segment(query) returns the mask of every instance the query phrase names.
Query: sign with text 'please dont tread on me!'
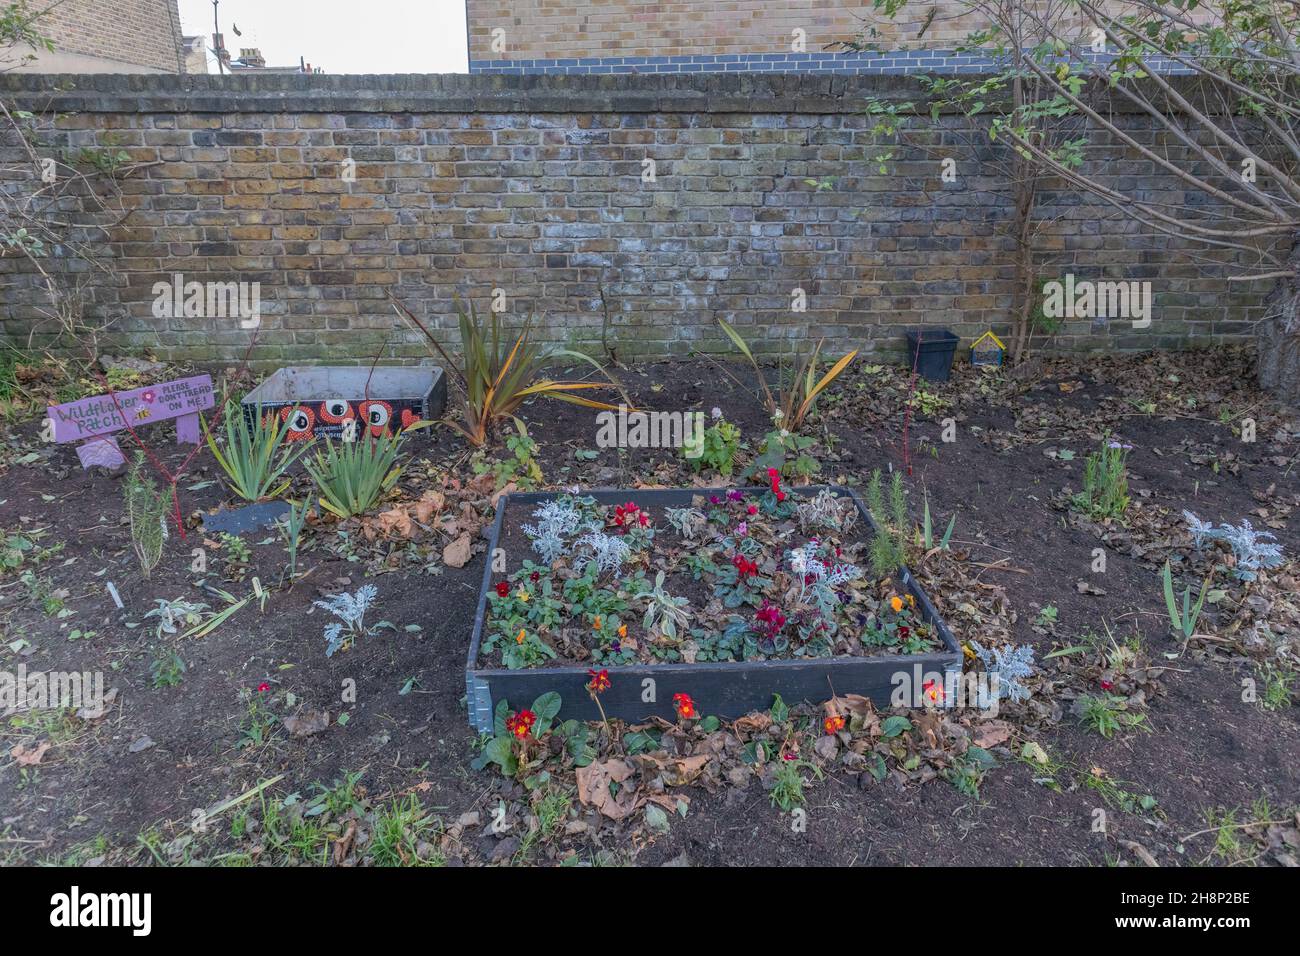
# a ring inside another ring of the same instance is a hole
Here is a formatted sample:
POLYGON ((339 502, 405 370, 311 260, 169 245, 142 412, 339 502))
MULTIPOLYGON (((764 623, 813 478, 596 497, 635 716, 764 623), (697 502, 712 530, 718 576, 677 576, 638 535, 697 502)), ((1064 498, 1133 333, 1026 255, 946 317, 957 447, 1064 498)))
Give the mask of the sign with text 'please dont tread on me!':
POLYGON ((214 407, 214 388, 210 375, 200 375, 130 390, 93 396, 62 404, 48 406, 48 419, 52 427, 52 440, 58 443, 83 441, 77 450, 84 469, 97 465, 114 468, 124 463, 125 459, 113 433, 171 419, 176 419, 178 443, 198 444, 199 438, 199 412, 214 407))

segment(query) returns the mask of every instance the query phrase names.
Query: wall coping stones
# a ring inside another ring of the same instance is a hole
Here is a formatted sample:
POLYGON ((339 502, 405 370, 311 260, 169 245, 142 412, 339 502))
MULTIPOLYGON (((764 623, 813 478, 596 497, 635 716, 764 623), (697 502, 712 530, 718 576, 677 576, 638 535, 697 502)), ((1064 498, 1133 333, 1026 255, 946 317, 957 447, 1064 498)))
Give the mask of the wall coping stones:
MULTIPOLYGON (((223 75, 0 73, 0 95, 13 99, 19 107, 35 111, 103 113, 525 113, 799 113, 825 115, 861 113, 866 98, 898 102, 920 99, 922 89, 915 76, 741 72, 729 73, 573 75, 431 74, 354 75, 305 74, 223 75)), ((1119 96, 1107 106, 1125 112, 1136 110, 1119 96)), ((1180 87, 1188 78, 1169 78, 1180 87)))

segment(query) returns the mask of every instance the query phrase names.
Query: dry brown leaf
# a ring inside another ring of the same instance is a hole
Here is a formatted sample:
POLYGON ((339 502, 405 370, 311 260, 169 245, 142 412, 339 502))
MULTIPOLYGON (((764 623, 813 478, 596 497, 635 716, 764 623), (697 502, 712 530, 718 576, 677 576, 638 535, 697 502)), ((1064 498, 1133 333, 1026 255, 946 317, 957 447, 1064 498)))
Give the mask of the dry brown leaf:
POLYGON ((442 511, 446 504, 446 497, 442 492, 435 490, 427 490, 414 505, 416 520, 422 524, 429 524, 434 515, 442 511))
POLYGON ((642 766, 662 775, 665 784, 669 786, 685 786, 694 781, 713 758, 710 753, 681 757, 662 755, 641 755, 638 759, 642 762, 642 766))
POLYGON ((643 801, 638 800, 634 788, 620 786, 618 795, 611 794, 609 786, 611 782, 622 784, 635 773, 635 768, 624 760, 612 759, 577 768, 576 777, 578 796, 581 803, 594 807, 603 815, 614 820, 621 820, 634 812, 643 801))
POLYGON ((772 719, 767 712, 756 712, 737 719, 733 722, 733 726, 738 734, 760 733, 772 724, 772 719))
POLYGON ((350 853, 357 834, 356 820, 349 822, 348 828, 340 838, 335 842, 333 857, 335 866, 341 865, 350 853))
POLYGON ((444 548, 442 556, 443 563, 452 568, 461 568, 467 564, 471 557, 472 541, 468 533, 461 535, 444 548))
POLYGON ((303 738, 326 731, 330 724, 330 713, 326 710, 306 710, 284 719, 283 724, 286 730, 295 738, 303 738))
POLYGON ((980 748, 987 749, 1002 744, 1010 738, 1012 731, 1011 725, 1005 721, 999 720, 991 720, 977 725, 973 737, 973 743, 980 748))
POLYGON ((414 533, 414 525, 405 505, 399 505, 379 514, 375 522, 378 531, 386 535, 395 535, 406 538, 412 537, 414 533))
POLYGON ((10 754, 18 766, 33 766, 39 764, 45 753, 50 749, 51 745, 49 741, 44 741, 29 751, 24 745, 20 744, 11 749, 10 754))

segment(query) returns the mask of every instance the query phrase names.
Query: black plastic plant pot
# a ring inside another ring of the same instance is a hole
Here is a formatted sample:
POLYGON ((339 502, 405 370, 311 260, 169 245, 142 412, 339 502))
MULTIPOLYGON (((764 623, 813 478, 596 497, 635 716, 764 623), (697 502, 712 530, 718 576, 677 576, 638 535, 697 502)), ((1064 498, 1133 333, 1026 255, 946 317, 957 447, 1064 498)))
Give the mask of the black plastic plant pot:
POLYGON ((945 328, 908 330, 906 334, 908 364, 912 367, 925 379, 935 381, 948 381, 959 339, 957 335, 945 328))
MULTIPOLYGON (((833 695, 857 694, 871 699, 878 707, 887 707, 902 674, 913 689, 932 679, 942 686, 950 674, 960 677, 963 656, 960 646, 908 569, 901 566, 898 573, 899 592, 912 594, 923 619, 934 628, 945 650, 917 655, 850 656, 708 663, 677 663, 607 666, 611 685, 600 697, 607 716, 635 723, 655 716, 674 720, 673 694, 689 694, 702 714, 731 720, 770 707, 778 693, 787 704, 825 701, 833 695)), ((515 670, 482 666, 479 657, 493 572, 491 559, 501 539, 505 520, 528 521, 538 503, 560 496, 555 493, 527 493, 502 496, 490 539, 466 669, 469 722, 478 732, 492 732, 494 707, 503 699, 514 709, 530 706, 537 697, 552 690, 562 697, 559 719, 598 720, 601 714, 585 688, 590 679, 587 665, 549 666, 515 670)), ((643 508, 687 507, 695 495, 724 495, 730 488, 692 489, 607 489, 582 492, 605 506, 635 499, 643 508)), ((816 486, 795 489, 800 496, 814 495, 824 487, 854 501, 866 528, 875 529, 868 511, 858 497, 840 486, 816 486)), ((761 495, 766 488, 740 488, 746 493, 761 495)))

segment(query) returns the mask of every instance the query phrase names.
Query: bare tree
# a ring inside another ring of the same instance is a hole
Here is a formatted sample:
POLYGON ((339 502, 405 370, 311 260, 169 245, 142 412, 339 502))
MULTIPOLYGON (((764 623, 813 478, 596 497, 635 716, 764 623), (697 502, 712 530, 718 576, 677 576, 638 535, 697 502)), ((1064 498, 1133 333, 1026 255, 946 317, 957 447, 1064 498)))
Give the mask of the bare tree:
MULTIPOLYGON (((998 72, 1006 80, 1035 83, 1044 95, 1033 102, 1017 103, 990 123, 990 134, 1012 143, 1026 160, 1099 200, 1151 233, 1232 255, 1231 282, 1274 282, 1260 326, 1259 380, 1290 404, 1300 401, 1300 94, 1300 8, 1299 0, 1069 0, 1074 17, 1051 17, 1036 0, 1008 3, 962 0, 962 7, 988 18, 984 36, 1011 37, 1028 22, 1044 41, 1022 51, 1013 70, 998 72), (1082 122, 1087 144, 1101 141, 1121 146, 1203 199, 1172 205, 1085 166, 1082 144, 1073 138, 1053 147, 1045 133, 1065 120, 1082 122), (1142 141, 1117 116, 1116 107, 1148 118, 1160 135, 1155 141, 1176 147, 1171 153, 1142 141)), ((907 0, 874 0, 886 16, 896 16, 907 0)))
MULTIPOLYGON (((58 114, 50 110, 22 109, 0 97, 0 260, 10 260, 11 296, 19 300, 23 288, 34 289, 39 300, 30 304, 41 317, 29 326, 27 346, 78 348, 92 363, 98 356, 98 340, 106 319, 91 314, 95 286, 112 280, 116 270, 102 250, 104 240, 129 216, 116 181, 138 167, 125 150, 98 147, 62 148, 56 145, 58 114), (19 275, 31 277, 29 284, 15 278, 19 275)), ((0 73, 30 61, 37 50, 53 50, 53 43, 40 32, 40 20, 49 10, 33 11, 23 0, 0 7, 0 73)))

